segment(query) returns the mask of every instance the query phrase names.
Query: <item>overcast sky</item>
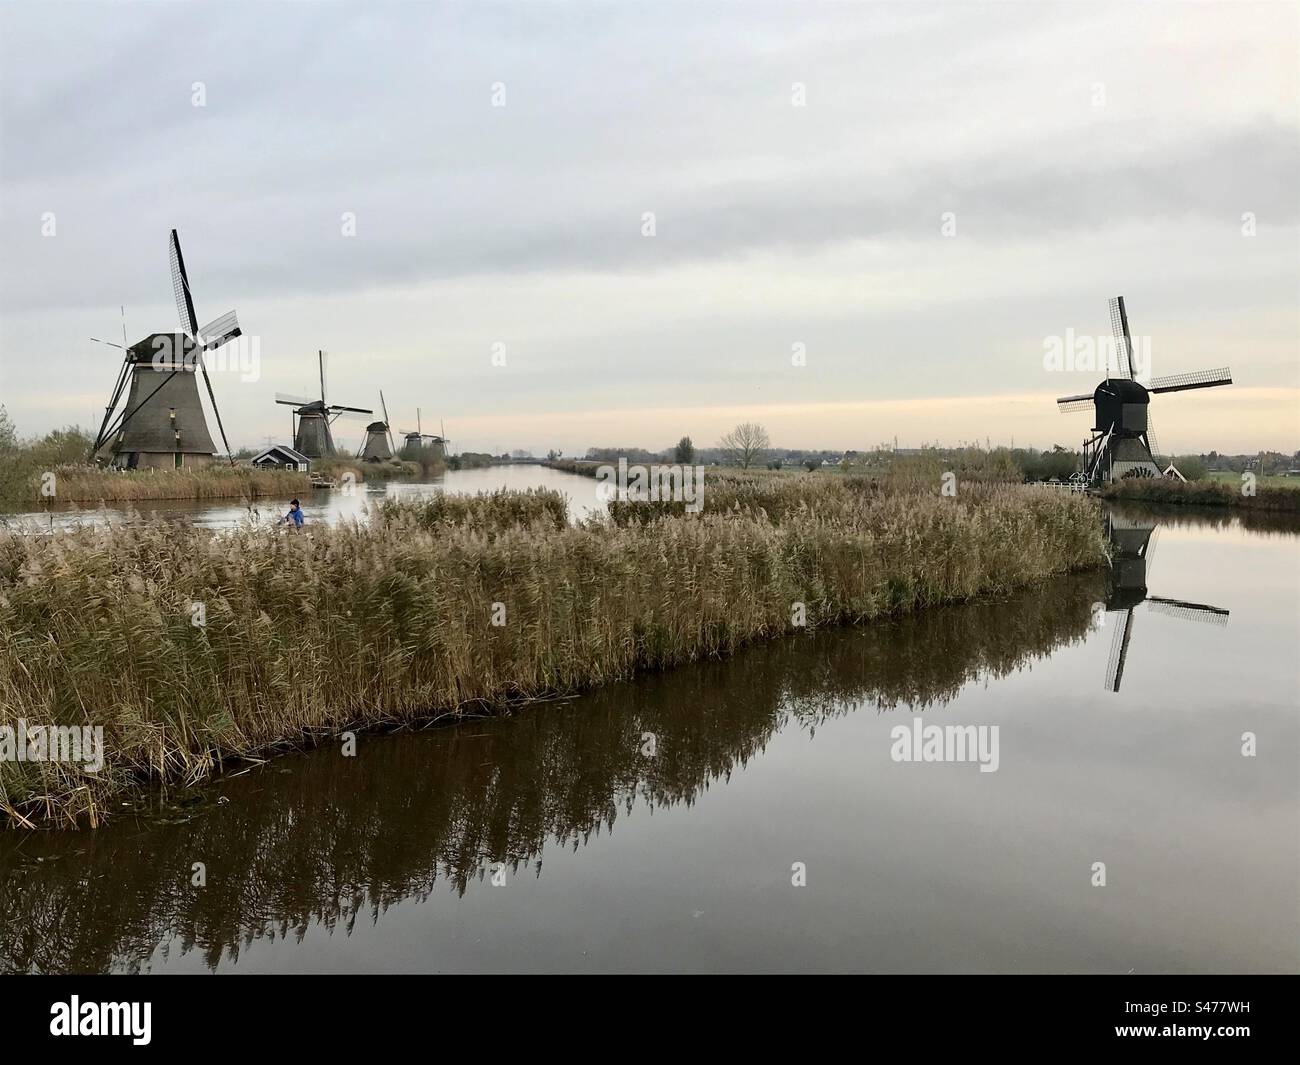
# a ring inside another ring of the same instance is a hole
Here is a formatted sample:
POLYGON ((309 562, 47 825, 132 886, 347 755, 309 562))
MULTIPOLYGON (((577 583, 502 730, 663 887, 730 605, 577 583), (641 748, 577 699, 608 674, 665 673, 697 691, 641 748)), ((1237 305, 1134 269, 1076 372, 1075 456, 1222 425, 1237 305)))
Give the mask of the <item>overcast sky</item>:
MULTIPOLYGON (((330 401, 377 408, 382 387, 395 429, 444 423, 458 450, 666 446, 685 433, 707 445, 738 420, 763 421, 777 446, 847 448, 971 440, 1078 446, 1089 417, 1056 414, 1053 397, 1092 389, 1100 375, 1045 370, 1049 337, 1108 335, 1107 297, 1121 292, 1157 375, 1231 365, 1234 387, 1155 397, 1155 423, 1165 450, 1300 448, 1300 132, 1296 123, 1300 9, 1296 4, 499 4, 117 4, 4 4, 0 17, 0 400, 24 434, 100 420, 121 356, 88 338, 121 339, 120 304, 131 340, 177 327, 167 260, 167 230, 179 229, 200 323, 234 307, 261 360, 258 380, 217 368, 213 383, 233 447, 287 438, 291 418, 273 394, 316 389, 316 349, 328 351, 330 401)), ((338 427, 353 447, 363 422, 338 427)))

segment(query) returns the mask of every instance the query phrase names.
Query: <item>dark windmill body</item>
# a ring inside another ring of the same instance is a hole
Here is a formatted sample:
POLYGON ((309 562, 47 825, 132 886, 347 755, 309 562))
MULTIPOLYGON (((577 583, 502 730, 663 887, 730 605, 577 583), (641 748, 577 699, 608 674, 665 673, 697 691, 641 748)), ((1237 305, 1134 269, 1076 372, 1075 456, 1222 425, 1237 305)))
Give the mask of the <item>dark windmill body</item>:
POLYGON ((203 356, 242 334, 233 310, 199 329, 176 230, 170 231, 169 246, 174 291, 183 331, 175 333, 155 333, 125 348, 125 357, 94 445, 96 459, 124 469, 179 469, 212 464, 218 452, 208 429, 198 389, 197 375, 201 372, 225 444, 225 436, 203 356), (118 413, 124 392, 127 400, 118 413))
POLYGON ((1106 529, 1111 548, 1111 581, 1105 609, 1116 616, 1105 681, 1106 691, 1119 692, 1133 634, 1135 608, 1144 604, 1152 610, 1179 618, 1222 626, 1228 623, 1229 611, 1211 606, 1148 594, 1148 584, 1158 528, 1155 521, 1127 518, 1113 513, 1106 516, 1106 529))
POLYGON ((1116 351, 1117 376, 1108 376, 1093 392, 1058 398, 1057 403, 1061 413, 1092 408, 1095 416, 1091 437, 1083 443, 1081 476, 1090 486, 1131 477, 1158 477, 1164 474, 1151 420, 1150 396, 1156 394, 1232 384, 1230 369, 1223 368, 1155 378, 1145 385, 1135 380, 1132 356, 1132 341, 1123 296, 1110 300, 1110 311, 1116 351))
POLYGON ((446 451, 445 440, 442 435, 424 434, 422 430, 421 411, 417 407, 417 431, 402 431, 404 439, 403 455, 410 458, 444 461, 446 451))
POLYGON ((314 400, 277 393, 275 403, 294 407, 294 450, 311 459, 330 457, 337 453, 331 427, 341 414, 373 414, 372 410, 328 403, 326 395, 324 351, 318 351, 318 361, 321 391, 320 400, 314 400))
POLYGON ((390 431, 385 399, 380 391, 381 407, 384 413, 384 420, 372 422, 366 427, 366 437, 358 457, 363 461, 377 463, 394 461, 391 430, 390 431))

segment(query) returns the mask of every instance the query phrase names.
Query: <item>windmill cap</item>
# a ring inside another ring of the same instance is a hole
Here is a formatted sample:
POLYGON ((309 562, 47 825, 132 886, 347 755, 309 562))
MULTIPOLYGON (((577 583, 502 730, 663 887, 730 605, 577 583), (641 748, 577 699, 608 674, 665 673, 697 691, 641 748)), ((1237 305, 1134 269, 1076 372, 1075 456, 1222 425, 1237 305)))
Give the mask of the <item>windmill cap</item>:
POLYGON ((131 345, 127 353, 132 363, 162 363, 170 368, 178 355, 185 360, 194 352, 197 346, 193 340, 183 332, 174 333, 155 333, 131 345))

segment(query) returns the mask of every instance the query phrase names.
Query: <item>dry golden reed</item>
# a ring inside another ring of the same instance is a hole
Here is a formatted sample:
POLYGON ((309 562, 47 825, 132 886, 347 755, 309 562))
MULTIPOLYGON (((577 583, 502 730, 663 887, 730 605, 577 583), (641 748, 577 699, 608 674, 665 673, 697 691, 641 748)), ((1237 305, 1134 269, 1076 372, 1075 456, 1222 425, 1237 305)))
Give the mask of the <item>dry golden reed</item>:
POLYGON ((52 499, 42 496, 40 475, 30 478, 23 502, 130 503, 155 500, 196 500, 230 498, 288 498, 308 490, 308 475, 291 471, 234 466, 219 462, 208 466, 191 469, 118 471, 89 466, 71 466, 53 469, 55 494, 52 499))
POLYGON ((233 761, 314 742, 352 727, 489 711, 518 701, 628 678, 633 672, 731 652, 744 642, 790 633, 802 603, 808 626, 849 623, 1009 589, 1104 560, 1097 505, 1082 497, 1003 487, 959 495, 857 491, 782 503, 778 521, 765 509, 739 505, 690 517, 661 517, 647 522, 566 524, 557 493, 498 493, 473 499, 384 505, 371 523, 311 528, 251 527, 220 533, 185 526, 91 527, 39 536, 0 531, 0 725, 27 722, 105 727, 106 767, 94 778, 75 765, 0 762, 0 808, 14 824, 98 823, 122 788, 199 782, 233 761), (194 625, 195 604, 202 604, 204 625, 194 625))

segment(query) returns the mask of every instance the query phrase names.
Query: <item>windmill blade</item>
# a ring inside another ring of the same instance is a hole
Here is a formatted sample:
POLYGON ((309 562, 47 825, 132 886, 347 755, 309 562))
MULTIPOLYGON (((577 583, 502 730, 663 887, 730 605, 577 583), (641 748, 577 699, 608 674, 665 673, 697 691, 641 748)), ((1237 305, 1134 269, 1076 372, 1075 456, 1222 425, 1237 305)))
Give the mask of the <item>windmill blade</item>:
POLYGON ((1147 387, 1150 393, 1165 393, 1220 386, 1232 384, 1231 370, 1227 367, 1218 368, 1154 378, 1147 387))
POLYGON ((373 415, 373 410, 364 408, 354 408, 349 406, 337 405, 332 405, 328 408, 331 413, 351 413, 369 415, 373 415))
MULTIPOLYGON (((1149 449, 1157 466, 1163 474, 1162 455, 1154 431, 1153 421, 1149 405, 1147 413, 1147 425, 1145 433, 1149 449)), ((1172 461, 1171 457, 1168 461, 1172 461)))
POLYGON ((325 354, 322 350, 318 349, 318 354, 319 372, 322 404, 327 404, 326 393, 325 354))
POLYGON ((169 257, 175 297, 180 323, 189 336, 193 338, 198 335, 198 326, 188 280, 176 230, 171 229, 169 241, 169 257))
POLYGON ((1144 580, 1149 585, 1153 564, 1155 551, 1159 538, 1160 526, 1156 525, 1152 530, 1145 547, 1141 553, 1144 563, 1144 580))
POLYGON ((1115 296, 1109 302, 1109 310, 1118 361, 1119 376, 1129 379, 1133 378, 1132 360, 1131 353, 1132 347, 1128 321, 1123 296, 1115 296))
POLYGON ((201 371, 205 386, 226 452, 227 458, 231 466, 235 467, 235 461, 231 452, 215 396, 202 354, 202 348, 195 348, 194 357, 201 371))
MULTIPOLYGON (((124 356, 115 385, 105 409, 105 414, 91 452, 92 462, 108 439, 107 431, 112 420, 112 416, 128 384, 131 373, 130 354, 124 356)), ((112 346, 125 352, 129 352, 124 305, 120 305, 120 310, 123 340, 122 345, 91 338, 97 342, 112 346)))
POLYGON ((300 406, 306 406, 317 401, 297 396, 277 392, 275 395, 275 403, 282 404, 300 406))
POLYGON ((396 453, 396 449, 392 432, 391 425, 386 407, 386 403, 382 391, 380 389, 381 405, 383 412, 385 428, 389 444, 390 451, 396 453))
POLYGON ((1056 402, 1058 406, 1058 411, 1062 413, 1091 409, 1094 404, 1094 393, 1089 393, 1057 398, 1056 402))
POLYGON ((231 310, 215 319, 200 329, 199 336, 203 341, 203 350, 208 351, 219 347, 242 334, 235 311, 231 310))
POLYGON ((1151 610, 1180 619, 1212 624, 1222 627, 1228 623, 1230 611, 1208 605, 1153 596, 1148 596, 1145 602, 1151 610))
POLYGON ((1119 691, 1129 643, 1131 636, 1133 613, 1129 608, 1117 612, 1123 615, 1122 621, 1118 620, 1114 628, 1105 681, 1105 690, 1112 692, 1119 691))
POLYGON ((112 421, 113 413, 116 409, 126 388, 131 372, 131 365, 129 356, 124 356, 115 385, 105 409, 105 414, 92 449, 92 457, 98 453, 110 437, 109 428, 112 421))

